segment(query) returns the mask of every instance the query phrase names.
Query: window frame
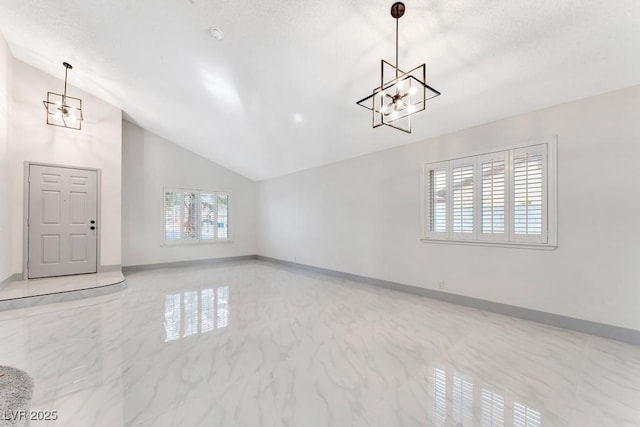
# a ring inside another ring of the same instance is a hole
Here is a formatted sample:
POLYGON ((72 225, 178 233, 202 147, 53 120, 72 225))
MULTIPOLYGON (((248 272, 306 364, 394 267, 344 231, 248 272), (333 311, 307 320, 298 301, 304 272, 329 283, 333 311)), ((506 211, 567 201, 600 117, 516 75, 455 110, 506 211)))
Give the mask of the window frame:
MULTIPOLYGON (((448 229, 444 232, 428 232, 428 223, 432 220, 429 212, 427 200, 431 193, 429 188, 427 188, 427 182, 426 175, 428 171, 426 168, 427 164, 423 165, 422 180, 421 179, 422 187, 422 195, 421 199, 422 203, 422 216, 421 214, 422 222, 422 235, 425 236, 429 233, 435 238, 444 239, 448 239, 448 229)), ((433 170, 439 169, 446 171, 446 178, 448 179, 449 174, 447 161, 439 162, 430 163, 433 170)), ((445 222, 448 226, 450 215, 450 204, 447 200, 445 204, 445 222)), ((446 186, 450 185, 447 181, 446 186)))
POLYGON ((421 223, 422 235, 420 240, 425 243, 456 244, 478 246, 513 247, 553 250, 557 248, 557 137, 556 135, 493 149, 460 155, 446 159, 436 159, 422 164, 421 183, 421 223), (543 166, 542 180, 546 195, 542 200, 542 212, 543 217, 542 238, 525 235, 514 235, 513 203, 514 179, 514 167, 513 162, 514 154, 523 149, 545 145, 546 151, 543 156, 543 166), (481 199, 482 185, 482 163, 491 157, 504 159, 505 168, 504 187, 504 225, 505 229, 503 234, 482 234, 482 203, 481 199), (474 159, 473 204, 473 237, 467 236, 460 238, 460 233, 453 233, 452 190, 452 171, 454 166, 474 159), (428 174, 430 170, 444 167, 447 171, 447 193, 446 232, 429 232, 430 207, 428 174))
POLYGON ((233 242, 233 234, 232 230, 234 223, 232 216, 233 210, 232 206, 233 194, 231 190, 210 190, 180 187, 175 187, 162 187, 162 194, 161 233, 161 246, 165 247, 182 246, 188 246, 214 244, 229 243, 233 242), (219 194, 228 195, 227 220, 227 237, 222 239, 217 237, 217 231, 214 239, 203 239, 202 236, 200 212, 201 194, 215 194, 215 219, 218 220, 217 200, 219 194), (179 192, 180 196, 180 239, 176 240, 166 240, 166 220, 165 216, 166 210, 166 192, 179 192), (196 193, 198 202, 198 239, 193 239, 185 240, 183 234, 184 214, 183 210, 184 196, 184 192, 191 193, 196 193))
MULTIPOLYGON (((541 225, 541 234, 539 238, 535 235, 531 235, 527 234, 521 235, 516 234, 515 229, 515 222, 516 220, 515 209, 511 212, 510 223, 510 241, 522 243, 531 243, 546 244, 548 239, 547 225, 548 221, 547 217, 549 212, 547 199, 548 195, 549 180, 547 176, 547 170, 548 146, 540 149, 541 145, 529 146, 512 150, 509 151, 511 168, 512 172, 509 178, 510 184, 513 191, 513 196, 515 196, 515 172, 515 159, 519 152, 528 152, 530 147, 534 153, 542 156, 542 172, 541 179, 542 183, 541 188, 542 192, 541 203, 542 220, 541 225)), ((510 202, 510 209, 514 204, 513 198, 510 202)))

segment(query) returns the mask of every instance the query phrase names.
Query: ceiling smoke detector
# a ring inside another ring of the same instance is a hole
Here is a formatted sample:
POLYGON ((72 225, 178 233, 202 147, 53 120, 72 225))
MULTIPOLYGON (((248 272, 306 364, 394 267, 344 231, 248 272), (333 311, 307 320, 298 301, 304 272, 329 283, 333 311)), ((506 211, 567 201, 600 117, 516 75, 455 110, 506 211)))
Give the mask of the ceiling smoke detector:
POLYGON ((224 34, 222 30, 218 28, 214 27, 211 27, 209 30, 211 36, 215 39, 219 41, 220 41, 224 38, 224 34))

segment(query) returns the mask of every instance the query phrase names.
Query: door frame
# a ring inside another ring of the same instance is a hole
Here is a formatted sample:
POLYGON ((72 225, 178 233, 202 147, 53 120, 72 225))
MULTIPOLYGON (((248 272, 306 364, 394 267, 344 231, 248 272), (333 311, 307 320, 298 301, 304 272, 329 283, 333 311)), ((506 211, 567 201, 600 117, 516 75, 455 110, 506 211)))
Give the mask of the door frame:
POLYGON ((96 209, 97 209, 96 216, 97 225, 96 230, 96 272, 101 272, 101 230, 102 226, 101 215, 101 169, 95 168, 48 163, 39 162, 25 161, 24 166, 23 217, 23 271, 22 276, 23 280, 28 280, 28 276, 29 236, 29 217, 30 189, 29 174, 31 165, 38 166, 52 167, 93 171, 97 172, 96 193, 97 200, 96 209))

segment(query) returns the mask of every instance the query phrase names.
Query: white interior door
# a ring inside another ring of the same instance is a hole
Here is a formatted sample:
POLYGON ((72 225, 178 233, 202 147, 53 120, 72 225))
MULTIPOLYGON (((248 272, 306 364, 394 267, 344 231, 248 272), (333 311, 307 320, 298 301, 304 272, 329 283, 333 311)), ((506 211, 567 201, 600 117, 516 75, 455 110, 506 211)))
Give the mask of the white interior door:
POLYGON ((48 166, 30 165, 29 169, 28 264, 28 278, 34 278, 89 273, 95 273, 97 264, 97 171, 48 166))

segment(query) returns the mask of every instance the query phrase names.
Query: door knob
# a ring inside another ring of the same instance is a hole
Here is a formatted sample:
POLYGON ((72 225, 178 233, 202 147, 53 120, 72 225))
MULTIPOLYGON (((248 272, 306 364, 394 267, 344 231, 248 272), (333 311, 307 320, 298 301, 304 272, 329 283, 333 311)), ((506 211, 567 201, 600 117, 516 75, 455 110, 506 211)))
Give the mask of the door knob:
POLYGON ((90 222, 91 224, 95 224, 95 220, 91 220, 90 222))
POLYGON ((95 226, 91 226, 90 228, 91 230, 95 230, 95 226))

